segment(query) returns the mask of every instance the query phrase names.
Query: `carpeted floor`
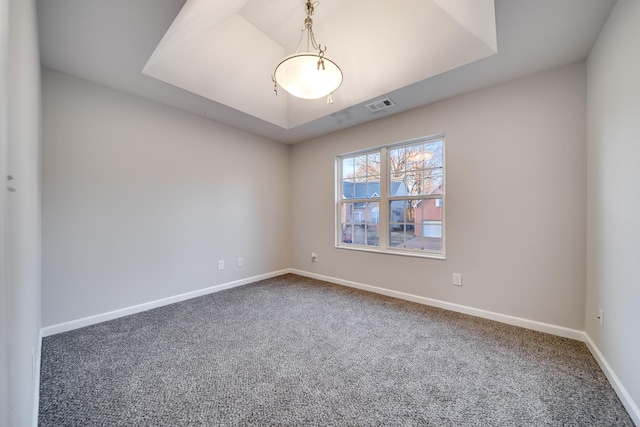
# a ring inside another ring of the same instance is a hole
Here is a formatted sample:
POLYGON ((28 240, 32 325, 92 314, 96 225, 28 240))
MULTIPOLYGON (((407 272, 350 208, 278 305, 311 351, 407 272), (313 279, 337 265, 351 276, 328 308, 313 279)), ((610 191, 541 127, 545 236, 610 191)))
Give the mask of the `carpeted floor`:
POLYGON ((39 421, 41 426, 228 426, 238 425, 407 426, 634 426, 617 396, 583 343, 456 313, 389 298, 294 275, 286 275, 43 339, 39 421))

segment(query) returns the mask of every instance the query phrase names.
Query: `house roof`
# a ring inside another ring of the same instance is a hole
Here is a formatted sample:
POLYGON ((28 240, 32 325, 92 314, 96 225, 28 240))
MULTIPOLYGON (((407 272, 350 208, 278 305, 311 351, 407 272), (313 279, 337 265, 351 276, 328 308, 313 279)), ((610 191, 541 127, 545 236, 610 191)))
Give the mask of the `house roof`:
MULTIPOLYGON (((379 181, 359 182, 355 182, 348 180, 343 180, 343 199, 362 199, 378 197, 381 193, 379 181)), ((399 195, 398 191, 401 187, 403 181, 391 181, 391 194, 395 195, 399 195)))

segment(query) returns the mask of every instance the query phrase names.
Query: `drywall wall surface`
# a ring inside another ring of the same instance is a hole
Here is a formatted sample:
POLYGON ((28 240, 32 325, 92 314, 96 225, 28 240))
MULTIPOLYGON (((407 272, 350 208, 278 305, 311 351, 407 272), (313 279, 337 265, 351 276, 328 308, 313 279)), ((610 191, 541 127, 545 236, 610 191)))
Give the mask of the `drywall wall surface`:
POLYGON ((637 406, 640 406, 640 367, 638 355, 640 351, 640 309, 640 280, 638 274, 638 263, 640 251, 640 168, 638 162, 640 158, 640 71, 640 28, 637 21, 640 16, 640 2, 629 0, 618 0, 588 59, 588 277, 586 315, 586 330, 615 372, 637 406), (597 317, 599 308, 604 310, 602 327, 597 317))
POLYGON ((40 73, 35 3, 31 0, 10 0, 1 4, 2 11, 9 13, 0 19, 7 19, 8 31, 3 31, 2 40, 3 59, 8 59, 6 67, 3 71, 7 90, 0 93, 3 98, 3 114, 7 121, 0 137, 5 138, 0 156, 4 157, 2 175, 2 211, 4 228, 2 243, 4 256, 2 274, 3 287, 2 292, 3 306, 0 315, 4 331, 1 349, 6 360, 0 383, 7 394, 0 395, 6 400, 1 406, 0 425, 15 426, 33 425, 37 407, 38 379, 37 364, 40 347, 40 196, 40 73))
MULTIPOLYGON (((8 325, 9 321, 8 310, 9 303, 8 299, 9 283, 7 274, 9 249, 8 240, 8 192, 4 187, 0 193, 0 426, 9 425, 9 413, 11 392, 9 384, 9 357, 8 353, 9 339, 8 325)), ((8 164, 7 160, 8 152, 8 95, 8 69, 9 45, 8 36, 9 28, 8 12, 9 4, 8 0, 0 0, 0 177, 8 177, 8 164)))
POLYGON ((324 275, 579 330, 584 327, 586 222, 585 63, 579 63, 471 93, 292 146, 293 217, 292 264, 294 268, 324 275), (446 134, 446 261, 335 249, 335 155, 438 133, 446 134), (452 287, 452 273, 462 273, 463 287, 452 287), (319 254, 318 262, 312 264, 310 255, 313 250, 319 254))
POLYGON ((43 70, 43 326, 49 326, 283 269, 289 267, 290 155, 288 146, 73 77, 55 71, 43 70), (225 270, 217 270, 217 260, 225 260, 225 270), (237 257, 243 257, 243 266, 237 267, 237 257))

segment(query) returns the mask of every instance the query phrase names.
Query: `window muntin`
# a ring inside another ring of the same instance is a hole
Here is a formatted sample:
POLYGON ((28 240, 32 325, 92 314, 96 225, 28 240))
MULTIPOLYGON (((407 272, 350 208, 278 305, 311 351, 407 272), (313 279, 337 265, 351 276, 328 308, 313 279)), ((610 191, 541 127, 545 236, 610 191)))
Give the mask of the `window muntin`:
POLYGON ((339 214, 337 244, 339 248, 362 249, 421 256, 444 257, 445 250, 444 239, 444 136, 438 135, 338 157, 338 185, 339 197, 337 209, 339 214), (380 227, 389 229, 380 234, 380 227))
POLYGON ((355 155, 341 157, 341 201, 339 202, 340 214, 339 238, 340 244, 370 247, 377 247, 379 243, 379 202, 381 190, 380 181, 381 152, 375 151, 359 153, 355 155))

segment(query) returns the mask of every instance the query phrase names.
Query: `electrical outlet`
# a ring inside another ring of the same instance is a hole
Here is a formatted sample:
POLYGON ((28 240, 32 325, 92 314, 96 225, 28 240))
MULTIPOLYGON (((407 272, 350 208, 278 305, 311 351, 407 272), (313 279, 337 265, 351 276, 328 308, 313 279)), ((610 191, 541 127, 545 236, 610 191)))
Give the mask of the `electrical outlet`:
POLYGON ((453 285, 456 286, 462 286, 462 275, 458 273, 453 273, 453 285))
POLYGON ((603 309, 599 309, 598 315, 597 318, 599 320, 600 326, 603 326, 603 309))
POLYGON ((218 270, 223 270, 224 268, 224 260, 218 260, 218 270))
POLYGON ((318 262, 318 254, 314 252, 312 252, 311 257, 312 262, 318 262))
POLYGON ((237 260, 237 267, 242 267, 243 265, 243 259, 242 257, 238 257, 237 260))

